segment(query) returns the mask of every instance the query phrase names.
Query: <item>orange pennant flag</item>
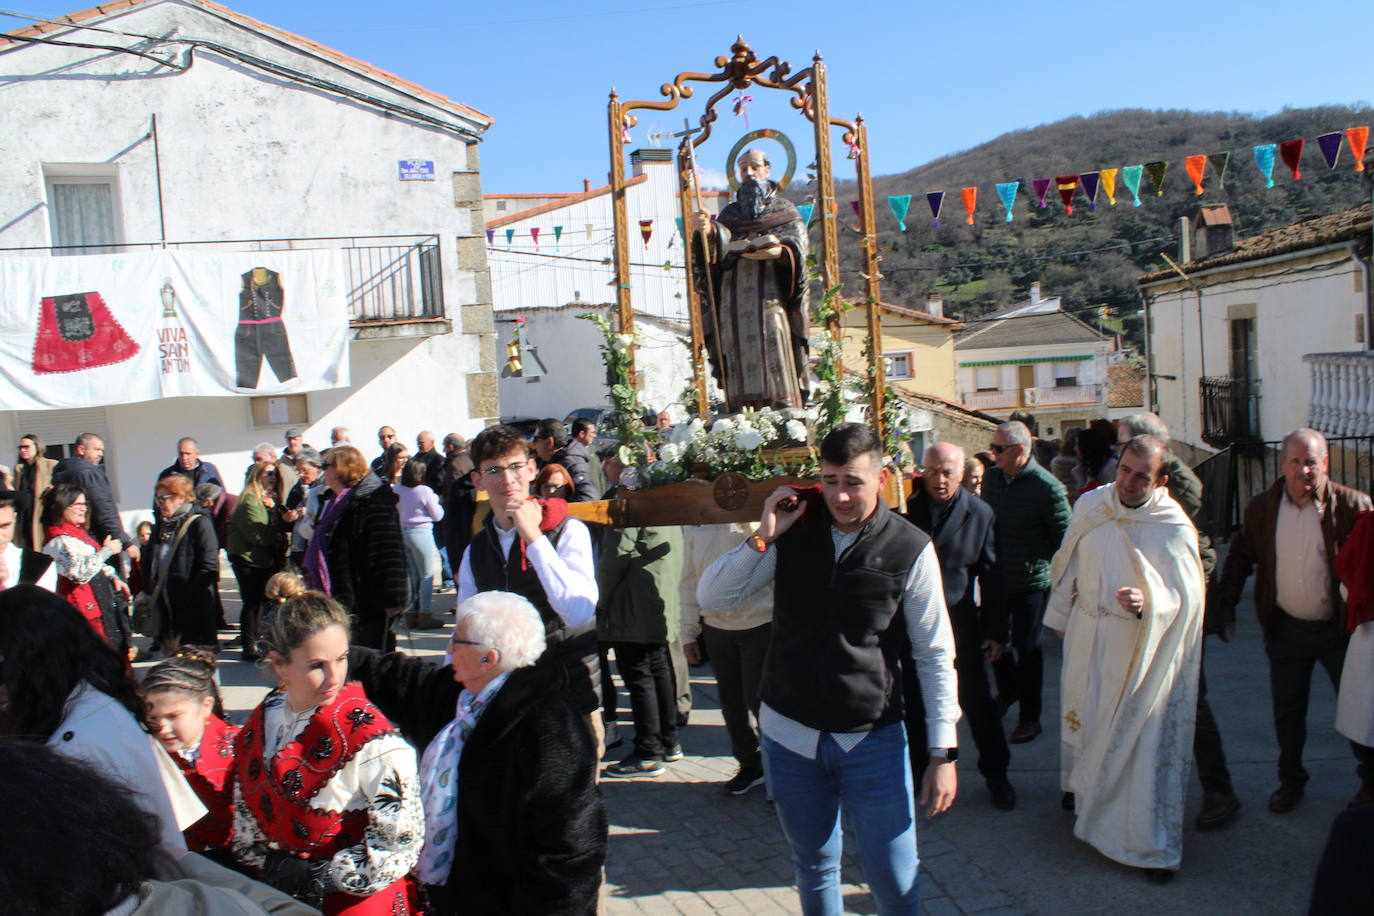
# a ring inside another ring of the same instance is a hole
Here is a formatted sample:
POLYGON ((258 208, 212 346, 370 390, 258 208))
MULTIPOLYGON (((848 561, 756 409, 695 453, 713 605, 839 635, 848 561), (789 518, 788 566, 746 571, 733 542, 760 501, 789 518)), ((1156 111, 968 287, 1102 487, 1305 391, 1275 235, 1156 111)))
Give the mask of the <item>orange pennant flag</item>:
POLYGON ((1100 169, 1100 179, 1102 187, 1108 198, 1110 205, 1115 206, 1116 202, 1115 192, 1117 177, 1119 172, 1119 168, 1100 169))
POLYGON ((963 188, 961 192, 963 204, 967 214, 967 224, 974 225, 974 219, 973 214, 976 208, 977 196, 977 186, 963 188))
POLYGON ((1189 155, 1185 160, 1186 170, 1195 187, 1195 194, 1200 196, 1204 193, 1203 180, 1208 158, 1204 155, 1189 155))
POLYGON ((1346 135, 1355 159, 1355 171, 1364 171, 1365 167, 1363 161, 1370 128, 1365 126, 1346 129, 1346 135))

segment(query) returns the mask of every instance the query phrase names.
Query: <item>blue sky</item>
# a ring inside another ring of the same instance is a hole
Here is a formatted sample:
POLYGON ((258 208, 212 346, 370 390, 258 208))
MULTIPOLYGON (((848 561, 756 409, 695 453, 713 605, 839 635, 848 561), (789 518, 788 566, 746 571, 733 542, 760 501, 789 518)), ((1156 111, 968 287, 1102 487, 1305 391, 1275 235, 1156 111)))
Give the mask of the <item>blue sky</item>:
MULTIPOLYGON (((1293 3, 1178 0, 1115 4, 1059 0, 1038 4, 966 0, 957 3, 800 1, 787 5, 731 0, 590 0, 577 4, 535 0, 519 3, 362 2, 358 0, 220 0, 238 11, 324 43, 485 111, 497 120, 483 146, 483 184, 488 192, 578 190, 584 177, 605 184, 607 168, 606 97, 614 85, 624 98, 657 99, 658 86, 683 70, 709 71, 740 32, 761 57, 777 54, 801 69, 819 48, 829 68, 832 114, 866 116, 875 175, 898 172, 1018 129, 1106 109, 1141 107, 1269 113, 1286 107, 1367 102, 1374 94, 1368 75, 1374 4, 1350 2, 1310 7, 1293 3)), ((754 91, 748 126, 781 128, 809 153, 806 122, 769 93, 754 91)), ((732 142, 747 128, 725 110, 701 165, 719 170, 732 142)), ((649 127, 678 128, 697 94, 674 113, 642 121, 632 140, 644 146, 649 127)), ((87 4, 29 2, 21 9, 36 15, 59 15, 87 4)), ((23 22, 0 16, 0 29, 16 28, 23 22)), ((837 176, 847 177, 847 166, 837 159, 837 176)))

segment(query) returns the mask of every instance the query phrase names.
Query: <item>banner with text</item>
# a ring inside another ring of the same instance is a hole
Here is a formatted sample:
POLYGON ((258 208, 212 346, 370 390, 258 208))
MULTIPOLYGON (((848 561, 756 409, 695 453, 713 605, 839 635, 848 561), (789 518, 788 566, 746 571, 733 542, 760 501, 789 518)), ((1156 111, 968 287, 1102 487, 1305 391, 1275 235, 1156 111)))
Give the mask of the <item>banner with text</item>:
POLYGON ((339 250, 198 253, 171 251, 65 257, 0 258, 0 409, 28 410, 96 406, 187 396, 276 395, 347 386, 349 325, 344 257, 339 250))

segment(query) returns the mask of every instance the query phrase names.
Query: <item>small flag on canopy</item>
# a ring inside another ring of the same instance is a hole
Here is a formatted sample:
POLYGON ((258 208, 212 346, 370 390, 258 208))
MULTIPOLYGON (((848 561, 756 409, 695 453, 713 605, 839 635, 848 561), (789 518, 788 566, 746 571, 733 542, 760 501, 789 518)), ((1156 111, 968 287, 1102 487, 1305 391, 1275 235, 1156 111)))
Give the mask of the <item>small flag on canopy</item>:
POLYGON ((1271 188, 1275 185, 1272 176, 1277 148, 1277 144, 1264 144, 1253 147, 1253 154, 1257 166, 1266 181, 1265 188, 1271 188))
POLYGON ((536 227, 531 229, 531 236, 535 247, 537 251, 539 247, 539 237, 540 229, 536 227))
POLYGON ((1114 207, 1117 203, 1115 194, 1117 177, 1119 172, 1118 167, 1100 170, 1100 177, 1104 193, 1107 195, 1110 205, 1114 207))
POLYGON ((1043 209, 1047 206, 1046 201, 1047 193, 1052 180, 1045 178, 1033 179, 1033 188, 1038 202, 1039 208, 1043 209))
POLYGON ((1100 175, 1098 171, 1092 171, 1083 173, 1079 176, 1081 189, 1089 201, 1090 205, 1090 210, 1095 212, 1097 208, 1096 204, 1100 175))
POLYGON ((1224 176, 1229 163, 1230 151, 1216 153, 1208 155, 1208 161, 1212 169, 1218 188, 1224 188, 1224 176))
POLYGON ((926 193, 928 205, 931 211, 933 219, 933 224, 936 228, 940 226, 939 218, 945 195, 945 191, 936 191, 926 193))
POLYGON ((1014 218, 1013 213, 1013 208, 1019 188, 1020 181, 996 183, 996 191, 1006 211, 1006 222, 1012 222, 1014 218))
POLYGON ((1346 137, 1350 145, 1355 161, 1355 171, 1364 171, 1365 167, 1363 161, 1369 133, 1369 126, 1346 128, 1346 137))
POLYGON ((1344 136, 1342 132, 1336 131, 1317 136, 1317 141, 1325 161, 1329 169, 1334 169, 1337 164, 1344 136))
POLYGON ((1279 152, 1284 163, 1291 170, 1294 180, 1301 180, 1300 166, 1305 140, 1301 138, 1284 141, 1279 145, 1279 152))
POLYGON ((962 187, 961 194, 963 205, 967 215, 966 221, 968 225, 974 225, 974 213, 976 209, 977 201, 977 186, 962 187))
POLYGON ((903 232, 908 231, 904 221, 909 209, 911 198, 910 194, 905 195, 890 195, 888 198, 889 205, 899 225, 899 230, 903 232))
POLYGON ((1155 162, 1146 163, 1144 167, 1157 196, 1162 196, 1163 192, 1162 187, 1169 164, 1165 161, 1153 161, 1155 162))
POLYGON ((1076 174, 1056 176, 1055 180, 1061 200, 1066 208, 1067 214, 1072 215, 1073 211, 1072 205, 1078 182, 1078 178, 1076 174))
POLYGON ((1191 155, 1185 158, 1185 166, 1187 173, 1195 188, 1195 195, 1200 196, 1204 193, 1203 181, 1208 158, 1204 155, 1191 155))
POLYGON ((506 243, 507 241, 508 246, 512 244, 516 229, 510 228, 505 231, 506 243))
POLYGON ((563 229, 562 225, 555 225, 553 229, 555 240, 555 246, 559 243, 563 229))
POLYGON ((494 244, 494 240, 495 230, 487 229, 486 234, 489 246, 494 244))
POLYGON ((646 251, 653 231, 653 219, 644 219, 639 221, 639 226, 646 251))
POLYGON ((814 209, 814 204, 796 205, 804 226, 809 226, 811 221, 811 217, 814 209))
POLYGON ((1144 167, 1140 164, 1121 168, 1121 174, 1122 182, 1128 191, 1132 194, 1134 207, 1139 207, 1141 203, 1139 196, 1139 188, 1144 167))

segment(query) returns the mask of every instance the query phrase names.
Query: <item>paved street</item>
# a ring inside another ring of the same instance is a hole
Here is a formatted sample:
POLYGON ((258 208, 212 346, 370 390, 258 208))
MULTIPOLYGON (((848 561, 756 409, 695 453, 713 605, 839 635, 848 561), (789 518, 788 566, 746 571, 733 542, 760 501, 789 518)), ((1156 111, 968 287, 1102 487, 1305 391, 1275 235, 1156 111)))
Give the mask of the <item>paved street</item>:
MULTIPOLYGON (((1203 834, 1190 827, 1202 797, 1195 776, 1190 794, 1183 869, 1169 886, 1152 885, 1134 870, 1112 863, 1072 836, 1072 817, 1059 807, 1057 723, 1046 721, 1046 733, 1028 745, 1013 746, 1011 777, 1020 798, 1015 812, 993 810, 976 769, 976 753, 966 730, 961 729, 960 796, 952 811, 919 828, 924 912, 931 915, 962 914, 1160 913, 1212 914, 1305 912, 1310 882, 1329 824, 1358 786, 1348 745, 1333 731, 1334 691, 1324 679, 1315 681, 1306 764, 1312 775, 1305 801, 1290 815, 1269 814, 1265 799, 1275 786, 1275 761, 1265 659, 1251 608, 1243 606, 1241 635, 1228 645, 1209 638, 1207 662, 1213 709, 1220 723, 1235 783, 1245 806, 1229 827, 1203 834)), ((662 778, 602 782, 612 826, 607 876, 607 910, 610 914, 791 913, 798 911, 788 857, 772 810, 761 788, 740 799, 723 794, 719 785, 735 772, 708 665, 693 670, 694 713, 682 741, 688 756, 662 778)), ((222 673, 230 715, 240 721, 266 690, 268 676, 238 660, 235 650, 223 653, 222 673)), ((846 910, 856 913, 876 912, 851 856, 845 871, 846 910)), ((402 641, 409 652, 440 654, 447 635, 432 631, 402 641)), ((1057 708, 1058 648, 1052 646, 1047 658, 1047 714, 1057 708)), ((622 690, 619 703, 626 748, 630 734, 628 699, 622 690)), ((436 596, 436 615, 453 607, 453 595, 436 596)), ((234 599, 232 575, 223 580, 226 599, 234 599)))

